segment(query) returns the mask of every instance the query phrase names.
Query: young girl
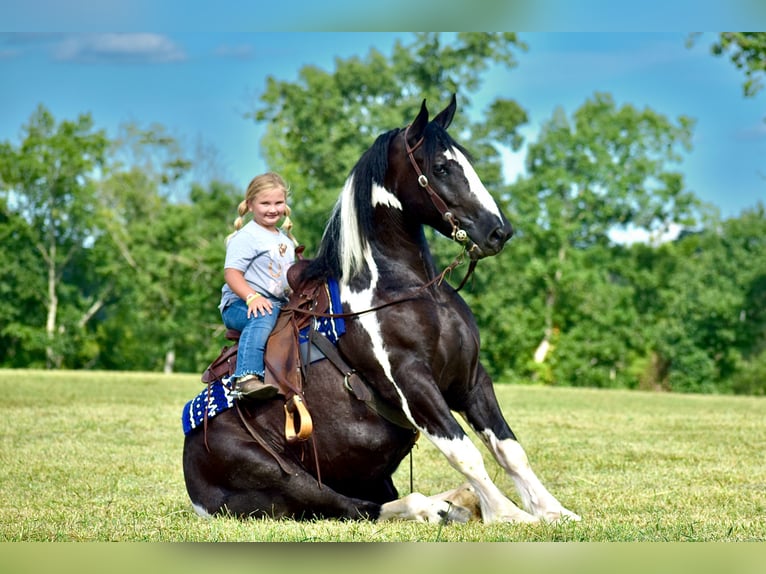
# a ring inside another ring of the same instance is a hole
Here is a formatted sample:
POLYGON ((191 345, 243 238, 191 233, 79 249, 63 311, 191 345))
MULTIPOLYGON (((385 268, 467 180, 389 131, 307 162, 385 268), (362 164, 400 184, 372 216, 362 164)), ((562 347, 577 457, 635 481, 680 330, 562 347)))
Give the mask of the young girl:
POLYGON ((241 396, 251 398, 268 398, 276 393, 277 389, 264 383, 264 353, 267 340, 276 322, 282 305, 287 301, 290 291, 286 276, 289 266, 294 262, 296 241, 291 233, 290 209, 287 204, 288 187, 278 174, 270 172, 254 177, 248 186, 244 199, 238 206, 239 217, 234 222, 235 231, 227 237, 222 296, 219 307, 225 327, 240 331, 236 370, 233 376, 234 388, 241 396), (249 211, 253 219, 243 227, 243 218, 249 211), (285 220, 281 230, 277 225, 284 216, 285 220))

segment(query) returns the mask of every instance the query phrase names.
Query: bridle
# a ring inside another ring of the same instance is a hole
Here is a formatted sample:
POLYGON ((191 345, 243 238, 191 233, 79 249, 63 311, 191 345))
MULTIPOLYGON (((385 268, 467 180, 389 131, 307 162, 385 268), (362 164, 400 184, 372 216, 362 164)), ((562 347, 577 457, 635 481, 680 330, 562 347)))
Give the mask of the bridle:
POLYGON ((405 130, 404 137, 406 152, 409 159, 418 177, 418 183, 428 194, 431 201, 444 220, 448 222, 452 227, 451 238, 464 246, 468 240, 467 232, 459 228, 459 223, 451 212, 446 204, 431 186, 427 177, 421 170, 414 157, 414 152, 424 143, 424 137, 422 137, 412 146, 409 145, 409 135, 410 123, 405 130))

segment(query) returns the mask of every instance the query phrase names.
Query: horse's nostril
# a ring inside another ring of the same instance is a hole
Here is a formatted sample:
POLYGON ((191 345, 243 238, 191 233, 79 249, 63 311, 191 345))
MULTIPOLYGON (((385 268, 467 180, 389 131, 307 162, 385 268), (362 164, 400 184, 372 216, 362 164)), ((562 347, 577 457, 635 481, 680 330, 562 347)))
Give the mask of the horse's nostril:
POLYGON ((504 226, 498 227, 491 233, 489 239, 490 243, 494 246, 499 247, 503 246, 511 237, 513 233, 513 229, 509 226, 504 226))

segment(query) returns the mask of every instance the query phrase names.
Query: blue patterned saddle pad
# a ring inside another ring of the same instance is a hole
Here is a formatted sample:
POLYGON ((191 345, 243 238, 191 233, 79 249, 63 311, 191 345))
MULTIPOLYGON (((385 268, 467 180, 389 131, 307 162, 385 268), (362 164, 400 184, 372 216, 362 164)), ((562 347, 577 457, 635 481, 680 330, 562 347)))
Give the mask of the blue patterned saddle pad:
POLYGON ((221 381, 216 381, 207 386, 193 399, 185 404, 183 409, 181 419, 184 434, 188 434, 197 427, 203 425, 206 411, 208 420, 232 407, 234 403, 234 398, 231 393, 227 378, 225 382, 221 381))

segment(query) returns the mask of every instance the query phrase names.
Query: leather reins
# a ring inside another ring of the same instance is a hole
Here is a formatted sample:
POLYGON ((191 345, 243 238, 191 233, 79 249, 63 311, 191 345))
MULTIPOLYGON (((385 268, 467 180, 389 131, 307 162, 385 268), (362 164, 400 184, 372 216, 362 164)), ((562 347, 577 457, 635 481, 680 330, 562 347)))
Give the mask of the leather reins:
MULTIPOLYGON (((462 263, 463 253, 461 253, 440 273, 432 279, 419 287, 415 292, 369 308, 361 311, 344 313, 327 313, 286 305, 283 309, 292 311, 300 314, 307 315, 317 318, 350 318, 355 317, 380 310, 387 307, 417 298, 420 293, 426 290, 435 284, 440 284, 448 273, 450 273, 458 266, 462 263)), ((476 264, 476 260, 472 260, 465 276, 456 290, 457 293, 465 284, 469 276, 475 268, 476 264)))

